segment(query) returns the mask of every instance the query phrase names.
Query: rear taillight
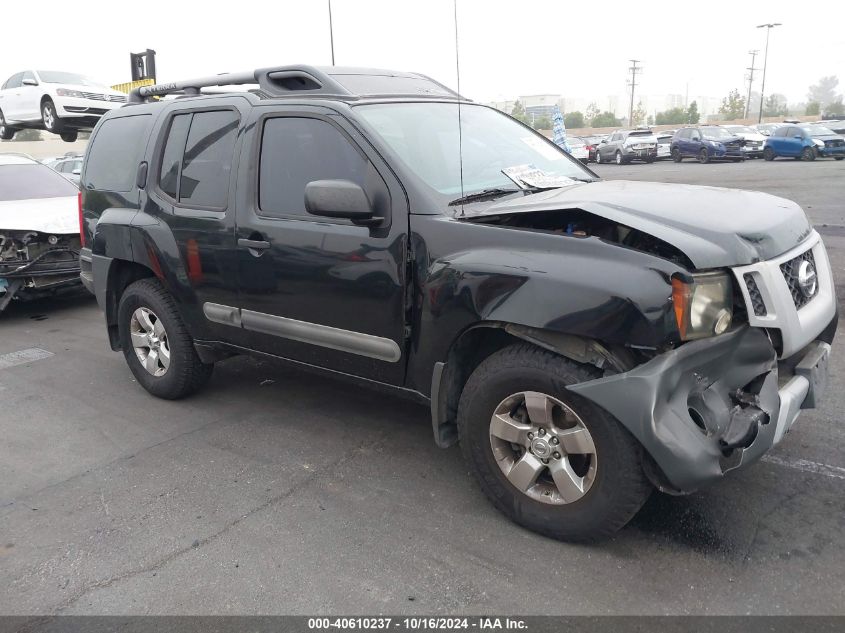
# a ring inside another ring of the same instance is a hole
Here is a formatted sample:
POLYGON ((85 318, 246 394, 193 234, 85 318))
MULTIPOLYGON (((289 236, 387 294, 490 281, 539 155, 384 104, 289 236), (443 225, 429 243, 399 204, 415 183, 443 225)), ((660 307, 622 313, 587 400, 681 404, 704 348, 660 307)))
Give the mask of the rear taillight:
POLYGON ((79 222, 80 244, 82 248, 86 246, 85 238, 84 223, 83 213, 82 194, 81 190, 78 194, 78 216, 79 222))

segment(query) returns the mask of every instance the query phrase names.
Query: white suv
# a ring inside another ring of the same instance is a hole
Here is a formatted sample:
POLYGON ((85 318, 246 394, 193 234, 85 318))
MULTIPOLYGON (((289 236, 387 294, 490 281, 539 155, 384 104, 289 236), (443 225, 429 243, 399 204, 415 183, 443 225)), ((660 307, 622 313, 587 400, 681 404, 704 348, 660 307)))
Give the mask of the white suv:
POLYGON ((61 136, 64 141, 72 142, 76 140, 78 130, 91 130, 102 115, 126 102, 126 95, 75 73, 55 71, 39 71, 29 70, 12 75, 0 88, 0 139, 10 140, 20 128, 44 129, 61 136))

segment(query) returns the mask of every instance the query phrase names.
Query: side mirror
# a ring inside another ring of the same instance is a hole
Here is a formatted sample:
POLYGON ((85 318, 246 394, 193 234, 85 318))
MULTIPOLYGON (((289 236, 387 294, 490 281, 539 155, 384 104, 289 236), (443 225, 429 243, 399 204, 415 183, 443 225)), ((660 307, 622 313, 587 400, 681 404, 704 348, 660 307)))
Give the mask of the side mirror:
POLYGON ((792 137, 798 140, 804 140, 805 137, 803 135, 799 134, 792 137))
POLYGON ((77 168, 78 169, 74 169, 72 172, 73 175, 80 175, 81 173, 81 169, 77 168))
POLYGON ((309 214, 326 217, 351 219, 354 223, 365 224, 380 224, 384 218, 374 216, 372 205, 363 189, 357 184, 347 180, 316 180, 308 183, 305 188, 305 207, 309 214))
POLYGON ((29 86, 37 86, 38 82, 34 79, 27 78, 22 80, 22 85, 29 86))

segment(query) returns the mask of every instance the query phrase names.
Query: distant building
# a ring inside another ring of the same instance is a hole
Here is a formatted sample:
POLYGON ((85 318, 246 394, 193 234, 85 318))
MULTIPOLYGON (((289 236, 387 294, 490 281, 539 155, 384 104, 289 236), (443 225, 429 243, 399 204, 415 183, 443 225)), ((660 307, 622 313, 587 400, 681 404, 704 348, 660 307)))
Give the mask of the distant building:
POLYGON ((560 95, 544 94, 546 95, 532 95, 520 96, 519 99, 525 108, 526 114, 529 119, 545 117, 551 118, 556 105, 564 109, 564 102, 560 95))

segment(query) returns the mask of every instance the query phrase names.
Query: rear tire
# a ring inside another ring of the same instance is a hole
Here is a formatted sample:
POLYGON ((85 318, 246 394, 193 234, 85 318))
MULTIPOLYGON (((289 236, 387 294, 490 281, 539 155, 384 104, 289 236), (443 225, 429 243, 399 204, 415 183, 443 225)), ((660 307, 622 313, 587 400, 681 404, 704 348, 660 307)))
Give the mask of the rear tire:
POLYGON ((626 162, 623 158, 621 152, 617 150, 615 154, 615 161, 616 165, 622 165, 626 162))
POLYGON ((773 161, 775 157, 775 155, 772 149, 770 148, 765 148, 763 153, 763 157, 765 161, 773 161))
POLYGON ((147 278, 135 282, 126 288, 120 300, 118 311, 118 324, 121 346, 127 363, 138 382, 153 395, 165 399, 179 399, 196 392, 210 379, 214 365, 201 363, 193 346, 193 342, 171 296, 156 279, 147 278))
POLYGON ((484 492, 501 512, 520 525, 553 538, 572 541, 593 541, 607 537, 621 528, 637 513, 653 490, 642 470, 642 449, 634 437, 608 413, 591 402, 568 391, 565 386, 599 377, 597 371, 531 345, 518 344, 503 349, 483 361, 470 377, 461 395, 458 413, 459 438, 465 459, 484 492), (525 405, 529 396, 535 404, 531 418, 525 405), (507 434, 519 431, 520 440, 513 441, 507 434), (544 429, 543 433, 532 431, 533 439, 527 433, 535 427, 544 429), (520 462, 523 471, 514 471, 514 465, 520 462), (523 427, 511 426, 512 422, 522 423, 523 427), (548 454, 546 463, 538 456, 548 454))
POLYGON ((834 160, 839 161, 843 160, 844 158, 845 160, 845 157, 834 157, 834 160))
POLYGON ((72 143, 78 139, 78 131, 67 131, 61 133, 60 136, 63 141, 72 143))
POLYGON ((15 134, 18 130, 15 128, 7 126, 1 110, 0 113, 0 139, 5 140, 12 140, 15 134))

